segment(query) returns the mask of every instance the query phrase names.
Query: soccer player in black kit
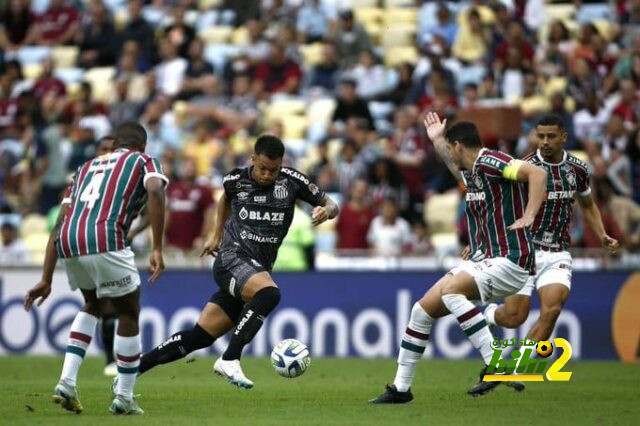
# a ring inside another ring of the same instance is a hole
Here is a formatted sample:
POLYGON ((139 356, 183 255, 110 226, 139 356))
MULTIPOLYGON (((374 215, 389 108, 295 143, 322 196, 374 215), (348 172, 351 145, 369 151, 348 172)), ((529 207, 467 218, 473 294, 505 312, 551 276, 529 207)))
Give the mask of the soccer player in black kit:
POLYGON ((284 146, 281 140, 272 135, 261 135, 255 144, 251 167, 234 170, 225 176, 223 181, 224 191, 219 201, 213 233, 204 245, 202 255, 216 255, 213 270, 214 279, 220 288, 211 298, 204 308, 196 324, 192 329, 179 332, 141 358, 139 370, 140 375, 158 365, 175 361, 198 349, 209 347, 216 339, 236 326, 226 351, 214 364, 214 372, 240 388, 253 388, 253 382, 245 377, 240 366, 240 359, 243 348, 252 340, 262 326, 264 320, 280 301, 280 291, 270 275, 278 250, 292 222, 296 200, 301 199, 313 205, 312 222, 317 225, 338 215, 338 206, 304 175, 292 168, 282 166, 284 146))

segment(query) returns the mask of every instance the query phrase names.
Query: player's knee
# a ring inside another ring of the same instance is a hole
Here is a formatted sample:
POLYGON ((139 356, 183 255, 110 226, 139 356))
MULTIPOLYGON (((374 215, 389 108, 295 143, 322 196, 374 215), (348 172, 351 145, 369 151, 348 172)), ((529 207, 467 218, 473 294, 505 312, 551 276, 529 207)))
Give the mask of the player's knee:
POLYGON ((552 326, 554 325, 562 310, 562 304, 555 304, 549 307, 545 307, 541 310, 540 317, 540 321, 548 325, 552 326))
POLYGON ((212 336, 197 323, 190 332, 189 335, 190 352, 194 350, 210 347, 216 339, 212 336))
POLYGON ((83 311, 89 314, 98 318, 102 317, 101 316, 101 312, 99 304, 93 301, 86 301, 84 307, 83 305, 82 311, 83 311))
POLYGON ((281 293, 278 287, 273 286, 269 286, 262 289, 256 293, 256 297, 260 297, 262 300, 266 309, 270 312, 272 310, 279 304, 281 297, 281 293))
POLYGON ((520 311, 510 312, 506 313, 502 319, 503 326, 507 328, 516 328, 523 324, 526 320, 528 316, 528 311, 524 312, 520 311))

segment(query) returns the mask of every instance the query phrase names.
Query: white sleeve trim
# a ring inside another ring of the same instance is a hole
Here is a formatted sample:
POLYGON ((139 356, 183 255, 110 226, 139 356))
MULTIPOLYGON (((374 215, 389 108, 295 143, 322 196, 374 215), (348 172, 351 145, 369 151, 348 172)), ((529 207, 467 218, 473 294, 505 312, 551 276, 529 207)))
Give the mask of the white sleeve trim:
POLYGON ((589 187, 584 191, 579 194, 584 197, 585 196, 587 196, 591 194, 591 188, 589 187))
POLYGON ((148 179, 149 179, 153 177, 160 178, 164 183, 166 188, 167 184, 168 186, 169 181, 167 177, 161 173, 155 172, 150 172, 144 175, 143 184, 146 190, 146 186, 148 179))
POLYGON ((70 197, 66 197, 61 201, 61 205, 68 204, 72 203, 71 202, 71 198, 70 197))

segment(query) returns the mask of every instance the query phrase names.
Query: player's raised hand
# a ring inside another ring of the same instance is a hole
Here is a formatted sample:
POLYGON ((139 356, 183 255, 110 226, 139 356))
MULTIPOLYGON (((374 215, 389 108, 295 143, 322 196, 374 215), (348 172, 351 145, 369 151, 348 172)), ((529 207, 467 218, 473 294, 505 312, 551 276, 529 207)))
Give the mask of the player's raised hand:
POLYGON ((471 250, 470 245, 468 245, 462 250, 461 254, 461 258, 464 260, 469 260, 471 252, 471 250))
POLYGON ((207 239, 203 245, 203 249, 200 257, 203 257, 207 255, 216 256, 218 252, 221 241, 221 236, 213 235, 207 239))
POLYGON ((153 250, 150 256, 149 263, 149 268, 150 276, 147 282, 154 283, 160 275, 164 269, 164 264, 162 252, 159 250, 153 250))
POLYGON ((322 206, 318 206, 313 209, 312 214, 312 224, 313 226, 317 226, 329 219, 329 215, 326 208, 322 206))
POLYGON ((33 304, 36 299, 40 298, 36 306, 40 306, 48 297, 51 291, 51 283, 41 281, 31 289, 28 292, 25 297, 24 306, 25 310, 29 311, 33 304))
POLYGON ((441 121, 437 113, 433 112, 428 112, 424 120, 424 124, 428 135, 432 142, 439 138, 444 136, 444 131, 446 127, 447 119, 441 121))
POLYGON ((515 221, 514 223, 510 225, 507 229, 511 231, 528 227, 532 225, 535 218, 536 217, 523 216, 515 221))
POLYGON ((607 235, 605 235, 602 241, 602 245, 608 249, 609 253, 610 254, 616 254, 620 246, 620 243, 615 239, 607 235))

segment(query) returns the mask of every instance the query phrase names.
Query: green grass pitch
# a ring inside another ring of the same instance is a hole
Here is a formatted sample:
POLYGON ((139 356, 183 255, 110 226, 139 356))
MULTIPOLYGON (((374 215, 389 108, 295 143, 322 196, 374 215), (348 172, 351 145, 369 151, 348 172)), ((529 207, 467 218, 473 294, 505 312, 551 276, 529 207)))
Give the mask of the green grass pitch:
MULTIPOLYGON (((474 399, 464 394, 479 372, 480 361, 425 360, 420 364, 413 388, 415 399, 412 404, 401 406, 369 406, 366 401, 382 392, 384 384, 392 380, 395 370, 395 360, 331 359, 314 359, 308 372, 297 380, 278 377, 265 358, 243 360, 244 371, 257 385, 250 391, 237 390, 212 373, 213 358, 198 358, 193 362, 181 361, 152 370, 139 379, 135 392, 141 394, 140 404, 147 414, 119 420, 128 425, 140 424, 289 425, 421 425, 566 424, 625 425, 636 424, 640 418, 640 366, 610 362, 569 362, 562 371, 573 371, 570 382, 531 382, 522 394, 502 385, 486 397, 474 399)), ((110 403, 110 380, 102 375, 103 360, 95 358, 85 360, 79 379, 80 397, 85 409, 80 415, 67 412, 51 402, 50 397, 61 368, 62 357, 12 357, 0 357, 1 397, 0 424, 91 425, 113 424, 117 420, 107 410, 110 403)))

